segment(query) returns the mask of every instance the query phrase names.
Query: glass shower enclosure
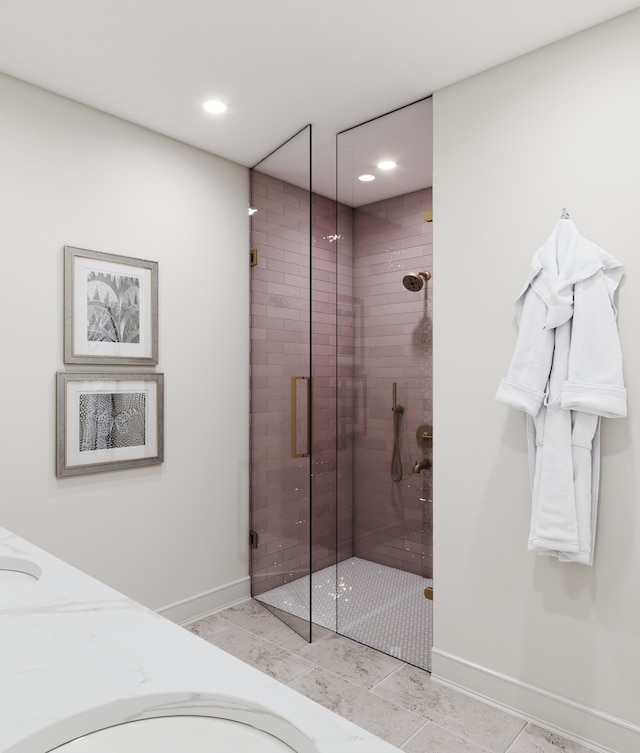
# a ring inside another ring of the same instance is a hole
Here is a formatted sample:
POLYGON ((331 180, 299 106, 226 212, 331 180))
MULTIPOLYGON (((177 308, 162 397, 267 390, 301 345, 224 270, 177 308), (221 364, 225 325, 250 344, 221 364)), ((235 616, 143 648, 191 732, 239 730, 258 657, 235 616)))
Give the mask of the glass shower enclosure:
POLYGON ((427 99, 336 135, 336 188, 330 197, 314 192, 311 178, 312 146, 310 132, 303 131, 252 171, 252 245, 258 249, 258 264, 252 270, 252 476, 252 595, 311 641, 314 624, 327 628, 420 667, 430 669, 432 589, 432 470, 431 327, 432 306, 431 99, 427 99), (376 167, 382 159, 396 161, 396 170, 376 167), (357 180, 364 173, 375 175, 375 182, 357 180), (296 173, 295 164, 306 164, 309 170, 296 173))
POLYGON ((307 640, 311 640, 311 547, 312 515, 311 460, 314 448, 312 359, 311 344, 312 193, 311 184, 312 128, 308 125, 251 169, 250 215, 251 219, 251 387, 250 408, 251 464, 250 468, 251 562, 252 596, 259 598, 287 585, 296 588, 296 606, 294 610, 286 603, 269 608, 307 640))

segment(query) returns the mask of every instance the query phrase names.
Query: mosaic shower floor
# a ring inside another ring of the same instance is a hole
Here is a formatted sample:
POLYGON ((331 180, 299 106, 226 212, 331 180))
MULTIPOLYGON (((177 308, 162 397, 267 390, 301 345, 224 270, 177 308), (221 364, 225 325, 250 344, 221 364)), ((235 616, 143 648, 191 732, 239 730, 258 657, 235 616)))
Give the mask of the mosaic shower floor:
MULTIPOLYGON (((430 672, 431 667, 432 625, 432 601, 424 598, 424 589, 433 585, 433 580, 355 557, 311 574, 312 610, 312 622, 430 672)), ((260 602, 309 621, 309 575, 264 593, 257 598, 260 602)))

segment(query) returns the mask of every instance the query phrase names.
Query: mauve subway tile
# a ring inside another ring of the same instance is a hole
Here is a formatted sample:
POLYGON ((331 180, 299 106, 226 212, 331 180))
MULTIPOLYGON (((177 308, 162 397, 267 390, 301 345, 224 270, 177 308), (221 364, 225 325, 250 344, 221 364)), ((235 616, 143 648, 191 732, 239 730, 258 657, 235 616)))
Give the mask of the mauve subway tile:
MULTIPOLYGON (((275 343, 278 342, 303 342, 305 341, 301 333, 290 329, 273 329, 271 330, 267 330, 267 341, 275 343)), ((309 347, 307 343, 307 348, 309 347)))
MULTIPOLYGON (((279 187, 271 186, 267 188, 266 196, 271 200, 275 201, 282 205, 284 211, 295 209, 300 209, 302 203, 306 203, 306 217, 308 217, 308 202, 304 202, 301 196, 292 194, 283 190, 279 187)), ((261 199, 255 204, 262 206, 264 201, 261 199)))
POLYGON ((252 342, 252 355, 260 353, 280 353, 284 352, 284 347, 283 343, 264 340, 253 339, 252 342))
POLYGON ((262 218, 257 218, 254 216, 252 223, 252 228, 268 236, 268 241, 270 246, 275 244, 276 239, 280 238, 284 238, 284 232, 285 228, 282 227, 266 220, 263 213, 262 218))
POLYGON ((366 213, 374 213, 378 214, 381 212, 386 212, 398 206, 401 206, 404 202, 404 194, 390 199, 386 199, 369 204, 361 208, 362 211, 366 213))
POLYGON ((252 446, 256 448, 265 448, 278 447, 281 443, 281 436, 268 434, 260 437, 252 437, 252 446))
POLYGON ((418 201, 425 202, 424 209, 430 209, 431 207, 432 187, 428 187, 426 188, 421 188, 403 195, 403 200, 405 204, 411 204, 418 201))
MULTIPOLYGON (((296 295, 290 295, 291 291, 287 291, 287 294, 272 294, 270 293, 266 296, 264 301, 267 305, 267 314, 270 314, 270 309, 292 310, 302 311, 308 309, 308 301, 296 295)), ((258 294, 258 299, 264 294, 258 294)))
MULTIPOLYGON (((297 250, 286 249, 282 249, 280 253, 276 256, 266 258, 260 263, 265 267, 272 272, 277 272, 282 275, 281 280, 284 284, 286 274, 287 275, 297 276, 304 280, 309 277, 309 267, 304 264, 304 253, 300 254, 297 250)), ((258 268, 254 267, 254 273, 258 268)), ((301 287, 298 284, 294 287, 301 287)), ((308 280, 305 284, 308 286, 308 280)))
MULTIPOLYGON (((299 243, 285 239, 284 236, 284 229, 280 226, 278 234, 268 233, 266 242, 262 244, 251 244, 258 247, 258 253, 259 261, 257 266, 252 269, 254 273, 259 268, 266 264, 267 267, 277 269, 276 264, 288 262, 292 264, 298 259, 297 263, 303 268, 308 267, 308 258, 305 260, 304 252, 301 252, 299 243), (296 258, 289 258, 294 254, 296 258)), ((284 271, 290 270, 291 266, 284 271)))
MULTIPOLYGON (((302 218, 292 213, 284 213, 273 210, 267 212, 267 221, 277 226, 302 233, 309 240, 309 233, 308 216, 302 218)), ((299 210, 295 210, 300 216, 299 210)), ((308 240, 302 242, 308 243, 308 240)), ((286 232, 283 236, 286 237, 286 232)))
MULTIPOLYGON (((335 212, 335 200, 331 198, 318 194, 314 194, 314 203, 321 207, 327 207, 330 211, 335 212)), ((350 208, 342 205, 340 205, 343 210, 350 211, 350 208)))
POLYGON ((314 290, 313 293, 312 307, 312 311, 316 310, 317 306, 319 303, 331 305, 331 311, 335 311, 335 298, 330 291, 324 292, 314 290))
POLYGON ((313 331, 315 335, 320 334, 331 336, 335 334, 335 318, 330 315, 316 315, 313 319, 313 331))
POLYGON ((331 303, 327 303, 320 301, 316 300, 313 305, 312 309, 314 313, 314 319, 318 319, 323 320, 322 314, 326 315, 325 321, 330 321, 329 317, 333 317, 335 310, 335 304, 331 303))
POLYGON ((266 451, 267 459, 282 458, 290 456, 290 447, 288 443, 286 446, 282 444, 282 440, 288 436, 282 433, 282 435, 278 435, 275 437, 279 440, 279 443, 268 447, 266 451))
POLYGON ((260 220, 264 217, 263 212, 266 212, 267 216, 267 221, 272 222, 274 217, 277 220, 284 216, 285 206, 283 202, 274 197, 279 192, 267 190, 267 196, 261 196, 254 202, 254 207, 259 209, 258 214, 260 220))
POLYGON ((289 308, 283 305, 281 306, 275 306, 267 306, 261 307, 265 310, 260 311, 261 315, 271 317, 275 319, 284 319, 282 320, 296 319, 296 320, 300 318, 298 310, 289 308))
POLYGON ((259 275, 254 275, 251 279, 251 295, 253 301, 253 296, 257 293, 262 293, 266 292, 267 288, 267 281, 259 279, 259 275))
POLYGON ((289 319, 284 322, 284 328, 288 331, 300 333, 303 342, 305 337, 309 338, 309 326, 308 322, 300 319, 289 319))
POLYGON ((371 250, 372 254, 377 252, 373 249, 379 249, 382 244, 386 244, 389 249, 398 248, 403 236, 402 232, 402 228, 394 223, 388 223, 384 229, 380 228, 374 229, 374 232, 369 231, 365 234, 358 234, 357 241, 358 255, 361 255, 363 251, 367 251, 371 250))
POLYGON ((309 347, 306 343, 294 342, 286 342, 282 343, 284 349, 284 353, 289 354, 295 354, 299 356, 302 355, 308 360, 309 354, 309 347))
POLYGON ((301 276, 296 273, 290 273, 286 272, 283 277, 283 283, 291 287, 303 291, 299 294, 306 296, 307 300, 310 298, 310 288, 309 275, 301 276))
POLYGON ((309 233, 302 230, 298 230, 287 227, 283 227, 283 237, 287 240, 293 241, 299 244, 299 252, 302 253, 304 248, 308 248, 311 240, 309 233))
POLYGON ((424 212, 431 208, 427 205, 407 204, 392 210, 388 213, 389 219, 401 226, 408 224, 416 224, 421 223, 427 225, 432 223, 427 223, 424 219, 424 212))
POLYGON ((267 407, 268 412, 276 416, 281 416, 286 413, 290 406, 290 400, 287 398, 283 398, 279 396, 270 398, 266 401, 267 407))
POLYGON ((253 170, 251 174, 251 179, 252 185, 262 185, 266 187, 274 187, 280 190, 284 190, 285 183, 281 180, 258 170, 253 170))
MULTIPOLYGON (((259 179, 252 179, 251 184, 251 188, 252 198, 258 199, 258 197, 263 197, 267 195, 268 186, 259 179)), ((259 174, 255 173, 256 177, 259 174)))
POLYGON ((259 376, 252 373, 250 380, 251 389, 257 391, 268 388, 268 378, 264 376, 259 376))
POLYGON ((269 424, 273 426, 273 433, 279 433, 278 430, 279 426, 286 426, 289 419, 289 415, 283 413, 276 415, 269 413, 255 413, 252 417, 252 426, 257 426, 263 424, 269 424))
POLYGON ((313 284, 312 286, 314 291, 324 290, 331 293, 335 296, 336 284, 336 276, 335 271, 329 271, 313 268, 312 267, 313 280, 313 284))
POLYGON ((270 317, 266 316, 266 310, 263 315, 251 315, 251 326, 254 327, 266 328, 270 332, 275 329, 283 329, 285 325, 283 320, 276 317, 270 317))
POLYGON ((263 353, 251 352, 250 363, 252 371, 266 364, 266 354, 263 353))
POLYGON ((422 226, 412 226, 413 232, 407 232, 403 237, 402 241, 404 249, 414 249, 424 258, 427 252, 427 245, 423 234, 422 233, 422 226))
POLYGON ((311 195, 308 189, 293 185, 287 182, 282 182, 282 188, 281 190, 292 195, 300 197, 302 201, 308 202, 311 195))
POLYGON ((268 331, 266 328, 251 327, 251 341, 265 340, 267 339, 268 331))
POLYGON ((398 302, 373 304, 367 307, 367 316, 375 319, 376 317, 385 318, 398 314, 402 315, 406 319, 407 315, 415 314, 415 303, 410 300, 407 300, 398 302))
POLYGON ((266 306, 262 304, 256 304, 252 303, 250 307, 250 312, 252 317, 266 316, 267 314, 266 306))

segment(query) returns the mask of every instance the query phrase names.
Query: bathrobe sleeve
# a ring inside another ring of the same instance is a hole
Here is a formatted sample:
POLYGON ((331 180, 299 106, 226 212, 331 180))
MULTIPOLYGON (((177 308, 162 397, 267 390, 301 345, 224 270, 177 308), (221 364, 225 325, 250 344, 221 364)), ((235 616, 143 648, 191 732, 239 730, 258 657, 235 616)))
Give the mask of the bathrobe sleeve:
POLYGON ((553 329, 545 328, 547 316, 547 305, 533 287, 529 286, 518 301, 519 314, 518 319, 519 330, 515 350, 506 377, 501 380, 496 396, 496 400, 507 405, 521 410, 532 416, 536 416, 544 400, 553 357, 555 333, 553 329))
POLYGON ((616 323, 616 312, 613 302, 612 285, 602 270, 574 286, 574 306, 567 380, 561 387, 561 407, 612 418, 626 416, 626 391, 624 387, 621 348, 616 323))

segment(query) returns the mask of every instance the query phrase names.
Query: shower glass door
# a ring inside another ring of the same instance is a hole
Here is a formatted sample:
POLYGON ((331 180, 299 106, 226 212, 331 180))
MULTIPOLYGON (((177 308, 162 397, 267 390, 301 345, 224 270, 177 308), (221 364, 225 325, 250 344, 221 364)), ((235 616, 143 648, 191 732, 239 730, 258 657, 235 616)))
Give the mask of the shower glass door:
POLYGON ((251 278, 251 484, 251 575, 252 595, 307 640, 311 641, 311 465, 313 454, 313 394, 311 337, 312 221, 311 165, 311 126, 307 126, 251 169, 251 193, 250 200, 252 257, 251 278))
POLYGON ((351 267, 351 274, 338 274, 338 477, 350 481, 337 487, 339 557, 336 568, 335 595, 337 632, 429 671, 432 636, 432 580, 432 443, 432 300, 434 281, 432 272, 431 99, 426 99, 338 134, 336 144, 339 263, 351 267))

